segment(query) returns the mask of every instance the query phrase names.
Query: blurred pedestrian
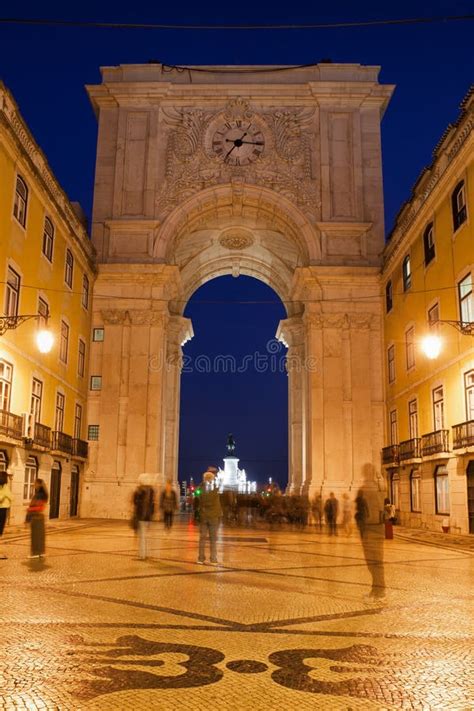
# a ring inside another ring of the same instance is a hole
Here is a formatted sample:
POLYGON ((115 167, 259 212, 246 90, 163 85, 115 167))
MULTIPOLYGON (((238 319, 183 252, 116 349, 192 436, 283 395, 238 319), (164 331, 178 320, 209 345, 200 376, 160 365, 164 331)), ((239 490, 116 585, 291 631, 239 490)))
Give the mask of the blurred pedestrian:
POLYGON ((146 560, 147 556, 147 543, 149 526, 154 514, 155 504, 154 488, 151 484, 149 476, 145 474, 141 474, 138 480, 138 485, 133 495, 133 526, 138 535, 138 556, 140 560, 146 560))
POLYGON ((326 502, 324 508, 325 519, 328 526, 329 531, 329 535, 337 535, 337 521, 339 505, 338 501, 335 496, 333 491, 331 492, 329 497, 326 502))
POLYGON ((170 531, 172 527, 174 514, 178 506, 177 494, 173 488, 171 479, 168 479, 160 497, 160 508, 163 514, 164 524, 165 530, 170 531))
POLYGON ((319 527, 320 531, 322 527, 323 509, 322 498, 321 494, 316 494, 313 500, 311 507, 315 524, 319 527))
POLYGON ((385 596, 384 558, 383 543, 383 539, 380 524, 375 524, 368 527, 369 515, 369 507, 363 489, 359 489, 355 502, 356 511, 355 518, 360 535, 364 556, 372 581, 371 590, 368 596, 370 600, 382 600, 385 596))
POLYGON ((200 517, 200 531, 198 561, 199 564, 205 564, 205 549, 207 536, 209 533, 210 547, 210 561, 211 565, 218 565, 217 554, 217 532, 219 523, 222 513, 219 491, 216 485, 215 478, 217 471, 216 467, 208 467, 208 470, 204 473, 201 487, 200 503, 199 507, 200 517))
POLYGON ((350 536, 352 529, 352 505, 349 496, 347 492, 344 492, 342 499, 342 528, 346 536, 350 536))
POLYGON ((27 510, 26 521, 30 524, 31 540, 31 547, 30 558, 42 558, 45 554, 45 528, 44 511, 49 498, 45 482, 41 479, 37 478, 34 483, 34 493, 27 510))
MULTIPOLYGON (((12 495, 9 484, 8 472, 0 472, 0 539, 3 534, 8 515, 12 501, 12 495)), ((0 559, 5 559, 8 557, 0 550, 0 559)))
POLYGON ((365 498, 363 490, 359 488, 355 501, 355 518, 356 522, 361 538, 363 538, 366 532, 366 528, 369 517, 369 511, 367 502, 365 498))

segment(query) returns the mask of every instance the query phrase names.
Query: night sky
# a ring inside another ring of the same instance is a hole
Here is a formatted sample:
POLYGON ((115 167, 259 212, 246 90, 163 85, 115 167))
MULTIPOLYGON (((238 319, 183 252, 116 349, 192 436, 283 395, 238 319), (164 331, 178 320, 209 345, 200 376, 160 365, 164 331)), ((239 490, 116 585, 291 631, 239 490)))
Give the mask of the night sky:
MULTIPOLYGON (((267 31, 163 31, 62 28, 0 25, 0 77, 12 91, 29 126, 70 198, 81 203, 87 214, 91 215, 96 133, 96 123, 83 85, 100 82, 99 66, 144 62, 154 59, 170 64, 295 64, 316 62, 326 57, 338 62, 381 65, 380 82, 398 85, 382 125, 387 232, 421 169, 430 162, 432 151, 448 123, 456 118, 459 104, 473 80, 473 21, 329 30, 267 31)), ((270 475, 286 483, 287 379, 285 373, 257 372, 252 365, 245 373, 198 373, 193 365, 183 374, 180 476, 200 475, 202 468, 223 458, 227 432, 232 431, 237 439, 239 455, 249 474, 263 482, 270 475)), ((25 1, 19 5, 3 4, 1 15, 98 21, 215 24, 249 24, 329 22, 442 15, 463 15, 473 11, 472 1, 463 0, 378 2, 337 0, 331 3, 283 2, 219 2, 141 3, 120 2, 98 4, 89 0, 78 3, 25 1)), ((267 353, 267 343, 274 335, 279 319, 285 317, 283 305, 269 288, 249 278, 222 277, 207 284, 194 295, 185 313, 193 319, 196 336, 184 349, 194 363, 197 356, 234 355, 237 367, 245 354, 267 353), (256 304, 228 303, 243 301, 272 302, 256 304)))

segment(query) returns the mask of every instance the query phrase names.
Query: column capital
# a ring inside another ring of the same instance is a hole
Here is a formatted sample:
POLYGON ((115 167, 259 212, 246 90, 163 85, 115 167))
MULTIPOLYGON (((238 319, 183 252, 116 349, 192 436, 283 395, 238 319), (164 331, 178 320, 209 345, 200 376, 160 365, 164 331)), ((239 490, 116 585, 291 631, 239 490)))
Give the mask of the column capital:
POLYGON ((194 333, 191 319, 176 315, 172 315, 168 317, 167 324, 167 334, 168 344, 171 346, 180 347, 193 338, 194 333))
POLYGON ((303 345, 306 330, 306 326, 302 317, 300 316, 294 316, 280 321, 277 329, 276 336, 277 340, 284 344, 288 348, 296 346, 303 345))

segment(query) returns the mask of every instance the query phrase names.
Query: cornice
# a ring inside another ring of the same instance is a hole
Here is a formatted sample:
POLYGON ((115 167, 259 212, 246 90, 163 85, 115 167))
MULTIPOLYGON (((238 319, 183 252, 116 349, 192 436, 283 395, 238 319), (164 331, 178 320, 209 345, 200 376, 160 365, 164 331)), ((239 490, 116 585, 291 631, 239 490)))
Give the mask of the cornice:
MULTIPOLYGON (((433 152, 433 160, 430 166, 424 168, 418 177, 412 190, 411 196, 401 208, 396 218, 395 226, 390 234, 385 250, 385 263, 389 261, 425 206, 427 201, 431 197, 447 174, 457 165, 459 156, 474 134, 474 95, 472 87, 461 104, 461 111, 456 123, 448 125, 433 152)), ((471 151, 467 151, 469 157, 471 151)))
POLYGON ((449 185, 469 163, 469 158, 473 155, 474 147, 474 116, 468 138, 463 140, 462 144, 446 165, 442 172, 433 173, 429 180, 424 174, 419 180, 420 187, 424 187, 424 191, 413 197, 406 205, 407 212, 403 222, 392 231, 391 238, 386 244, 384 250, 382 271, 385 272, 393 262, 397 260, 401 250, 411 243, 413 236, 416 238, 423 227, 424 222, 428 220, 427 212, 431 218, 434 211, 434 206, 446 199, 448 190, 453 186, 449 185))
POLYGON ((43 153, 39 147, 19 111, 17 105, 12 96, 5 86, 0 81, 0 125, 4 126, 10 137, 20 149, 23 155, 27 160, 32 171, 39 180, 65 222, 77 244, 92 266, 95 258, 95 250, 85 229, 78 219, 66 195, 54 175, 43 153))

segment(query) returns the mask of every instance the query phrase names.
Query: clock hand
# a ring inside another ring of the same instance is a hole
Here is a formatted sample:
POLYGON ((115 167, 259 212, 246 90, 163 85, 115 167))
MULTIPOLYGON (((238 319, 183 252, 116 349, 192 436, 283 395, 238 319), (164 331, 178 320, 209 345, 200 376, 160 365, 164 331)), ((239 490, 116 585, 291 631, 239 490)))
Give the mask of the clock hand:
POLYGON ((230 154, 235 148, 236 146, 234 142, 234 145, 232 147, 225 156, 224 158, 224 162, 226 161, 230 154))
POLYGON ((240 139, 225 139, 226 142, 233 143, 235 148, 235 146, 239 147, 242 144, 260 145, 264 145, 264 141, 255 141, 257 142, 251 141, 247 141, 240 139))

